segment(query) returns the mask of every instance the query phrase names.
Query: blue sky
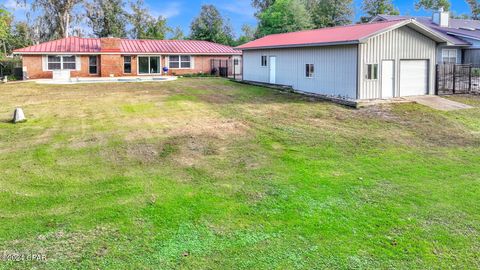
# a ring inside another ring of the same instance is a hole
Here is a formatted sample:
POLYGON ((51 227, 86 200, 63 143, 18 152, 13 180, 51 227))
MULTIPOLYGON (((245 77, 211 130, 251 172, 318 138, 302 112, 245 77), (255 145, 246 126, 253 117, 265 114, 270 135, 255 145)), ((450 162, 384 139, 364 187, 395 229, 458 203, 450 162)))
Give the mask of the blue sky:
MULTIPOLYGON (((256 25, 256 20, 253 15, 255 11, 250 4, 251 0, 185 0, 174 0, 166 1, 144 0, 154 16, 162 15, 166 17, 170 26, 180 26, 187 35, 190 23, 194 17, 198 15, 201 5, 206 4, 214 4, 226 18, 229 18, 237 34, 241 32, 241 25, 245 24, 256 25)), ((414 1, 406 1, 394 0, 394 5, 400 9, 401 14, 420 15, 430 15, 430 13, 422 10, 416 11, 414 7, 414 1)), ((2 4, 15 14, 16 18, 25 19, 26 8, 17 6, 15 0, 0 0, 0 4, 2 4)), ((452 11, 457 14, 466 13, 470 12, 465 0, 452 0, 452 11)), ((358 19, 361 15, 361 0, 354 0, 355 4, 355 17, 358 19)))

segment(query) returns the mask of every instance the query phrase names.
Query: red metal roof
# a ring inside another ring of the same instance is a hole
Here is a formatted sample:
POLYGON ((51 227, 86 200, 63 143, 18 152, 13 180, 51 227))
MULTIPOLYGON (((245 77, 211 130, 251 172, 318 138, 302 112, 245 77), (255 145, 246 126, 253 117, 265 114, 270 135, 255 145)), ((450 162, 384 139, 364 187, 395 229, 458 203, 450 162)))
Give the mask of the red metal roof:
POLYGON ((350 25, 346 26, 342 26, 312 30, 279 34, 272 34, 247 43, 237 47, 237 49, 267 48, 272 47, 286 47, 291 46, 324 44, 353 43, 394 26, 406 20, 396 20, 396 21, 375 22, 375 23, 350 25))
POLYGON ((182 54, 186 53, 191 54, 242 54, 237 50, 235 50, 231 47, 215 43, 205 41, 185 40, 131 40, 123 39, 121 45, 121 51, 124 53, 177 53, 182 54))
POLYGON ((67 52, 90 53, 95 53, 100 51, 100 39, 92 38, 84 38, 71 37, 43 43, 20 49, 14 50, 14 53, 32 53, 55 52, 67 52))
MULTIPOLYGON (((120 53, 139 54, 151 53, 180 54, 217 54, 230 55, 241 54, 241 52, 228 46, 205 41, 185 40, 136 40, 122 39, 121 44, 120 53)), ((22 54, 35 53, 101 53, 101 38, 89 38, 69 37, 63 39, 55 40, 24 48, 15 50, 14 53, 22 54)))

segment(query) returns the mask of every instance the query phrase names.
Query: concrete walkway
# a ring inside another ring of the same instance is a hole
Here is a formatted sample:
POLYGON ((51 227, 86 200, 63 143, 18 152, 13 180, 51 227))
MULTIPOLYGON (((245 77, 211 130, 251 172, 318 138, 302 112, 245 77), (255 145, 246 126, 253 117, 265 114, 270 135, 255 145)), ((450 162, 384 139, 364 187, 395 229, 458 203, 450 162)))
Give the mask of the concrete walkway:
POLYGON ((121 77, 86 77, 72 78, 64 80, 47 79, 25 80, 28 81, 33 81, 39 84, 58 84, 62 85, 67 84, 92 83, 98 83, 131 82, 159 82, 176 80, 178 78, 175 76, 123 76, 121 77))
POLYGON ((461 103, 443 98, 438 96, 428 95, 424 96, 418 96, 404 97, 404 99, 415 102, 422 105, 430 107, 434 109, 445 111, 451 111, 456 110, 473 108, 472 106, 461 103))

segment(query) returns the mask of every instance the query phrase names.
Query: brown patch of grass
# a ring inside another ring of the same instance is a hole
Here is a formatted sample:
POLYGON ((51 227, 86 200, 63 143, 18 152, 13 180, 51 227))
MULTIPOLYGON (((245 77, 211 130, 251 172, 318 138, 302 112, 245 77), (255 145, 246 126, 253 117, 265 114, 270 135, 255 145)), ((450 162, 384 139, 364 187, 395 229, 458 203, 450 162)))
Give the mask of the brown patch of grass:
POLYGON ((205 157, 208 156, 218 155, 220 152, 220 144, 222 143, 218 138, 205 136, 184 136, 180 137, 171 137, 170 142, 177 151, 173 152, 171 156, 172 160, 182 166, 187 167, 191 167, 198 164, 202 162, 205 157))
MULTIPOLYGON (((57 261, 74 262, 80 260, 87 255, 89 248, 99 241, 103 238, 109 238, 113 240, 119 236, 119 231, 106 227, 98 227, 89 231, 77 232, 68 232, 61 230, 37 235, 31 238, 22 239, 18 239, 6 242, 0 245, 0 254, 17 254, 21 255, 30 254, 38 254, 45 255, 47 261, 57 261)), ((104 256, 108 253, 108 249, 104 244, 93 254, 88 255, 101 257, 104 256)))
POLYGON ((71 138, 68 142, 68 147, 74 149, 78 149, 95 146, 104 145, 108 142, 108 135, 104 133, 97 133, 95 134, 90 135, 92 136, 84 137, 85 136, 71 138))
POLYGON ((172 129, 167 132, 168 136, 204 136, 218 138, 223 140, 228 139, 234 137, 245 136, 248 130, 248 126, 241 122, 235 120, 229 119, 207 118, 200 118, 187 122, 172 129))

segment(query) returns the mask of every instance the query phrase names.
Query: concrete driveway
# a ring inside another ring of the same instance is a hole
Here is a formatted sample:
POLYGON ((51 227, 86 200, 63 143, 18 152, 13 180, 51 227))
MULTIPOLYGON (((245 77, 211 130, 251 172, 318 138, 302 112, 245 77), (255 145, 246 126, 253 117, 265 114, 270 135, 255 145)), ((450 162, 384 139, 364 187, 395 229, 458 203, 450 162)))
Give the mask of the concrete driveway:
POLYGON ((404 97, 404 99, 415 102, 422 105, 430 107, 434 109, 445 111, 451 111, 456 110, 473 108, 472 106, 461 103, 443 98, 438 96, 428 95, 424 95, 426 96, 418 96, 404 97))

